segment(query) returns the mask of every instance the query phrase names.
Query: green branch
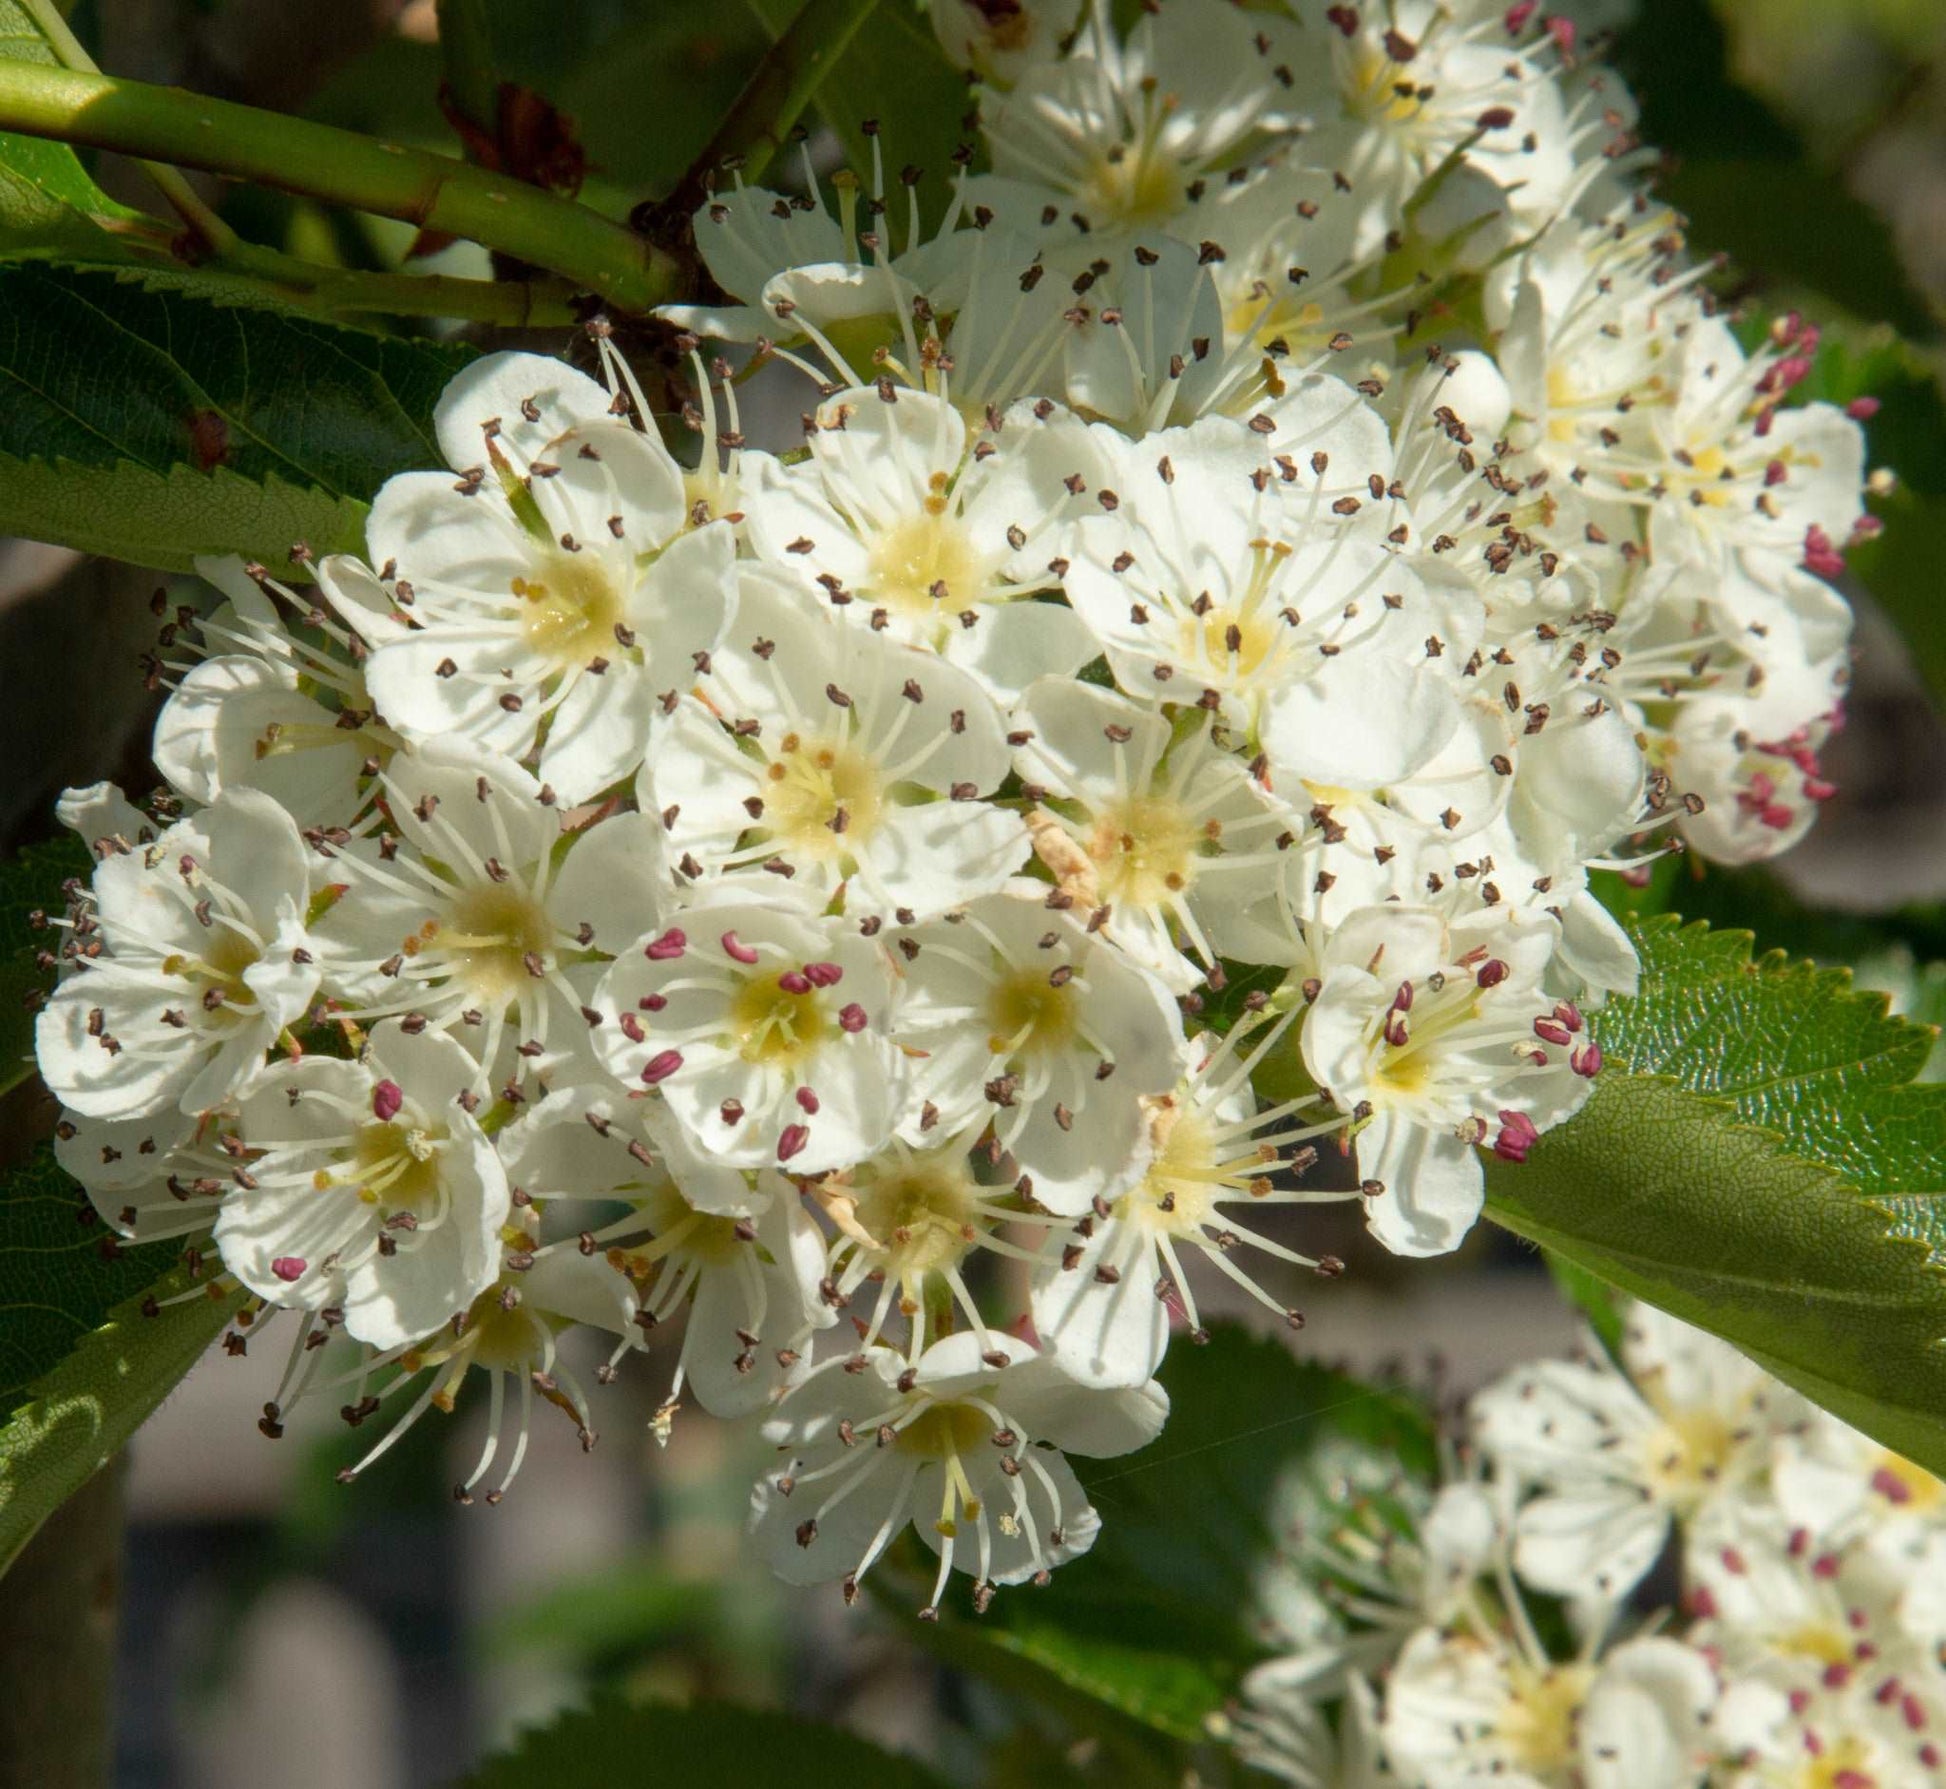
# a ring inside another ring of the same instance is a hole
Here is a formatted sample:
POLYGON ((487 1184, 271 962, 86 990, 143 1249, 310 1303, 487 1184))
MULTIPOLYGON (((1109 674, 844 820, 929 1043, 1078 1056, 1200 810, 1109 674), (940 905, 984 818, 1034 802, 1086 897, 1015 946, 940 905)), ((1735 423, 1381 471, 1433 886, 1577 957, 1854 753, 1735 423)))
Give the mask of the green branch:
POLYGON ((706 200, 714 174, 727 160, 740 160, 746 178, 759 182, 834 65, 870 15, 878 0, 806 0, 790 24, 768 50, 710 140, 660 208, 665 217, 685 219, 706 200))
POLYGON ((628 311, 643 312, 672 294, 679 274, 673 259, 592 210, 516 180, 333 127, 168 88, 24 63, 0 61, 0 128, 247 180, 460 237, 548 270, 628 311))

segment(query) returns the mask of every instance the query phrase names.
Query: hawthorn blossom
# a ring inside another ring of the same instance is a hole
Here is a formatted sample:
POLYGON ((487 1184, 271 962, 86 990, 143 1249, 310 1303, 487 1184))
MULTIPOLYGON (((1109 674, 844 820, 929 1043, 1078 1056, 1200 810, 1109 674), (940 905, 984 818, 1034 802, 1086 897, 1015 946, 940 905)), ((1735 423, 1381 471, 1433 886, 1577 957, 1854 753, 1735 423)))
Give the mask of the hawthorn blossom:
POLYGON ((1542 1131, 1566 1118, 1584 1101, 1601 1058, 1573 1005, 1551 1001, 1541 986, 1558 939, 1558 926, 1545 916, 1521 920, 1495 909, 1452 924, 1425 907, 1388 906, 1361 909, 1330 930, 1318 961, 1318 991, 1303 1024, 1302 1055, 1312 1078, 1352 1120, 1351 1136, 1372 1231, 1395 1253, 1437 1254, 1455 1248, 1480 1212, 1484 1196, 1481 1145, 1518 1162, 1542 1131))
POLYGON ((1773 1441, 1805 1418, 1808 1406, 1725 1343, 1639 1303, 1629 1313, 1623 1353, 1627 1377, 1603 1360, 1545 1362, 1494 1383, 1475 1398, 1471 1416, 1481 1444, 1508 1471, 1540 1492, 1523 1506, 1516 1523, 1515 1562, 1523 1577, 1540 1589, 1612 1601, 1625 1597, 1660 1555, 1673 1521, 1696 1522, 1720 1501, 1733 1498, 1769 1467, 1773 1441))
POLYGON ((1165 988, 1077 917, 1072 897, 1024 882, 1013 891, 981 898, 959 913, 905 932, 896 941, 906 980, 898 1025, 898 1042, 913 1054, 913 1103, 899 1130, 908 1142, 921 1143, 936 1126, 947 1135, 992 1118, 994 1139, 1024 1177, 1019 1188, 1052 1212, 1076 1217, 1096 1199, 1114 1199, 1140 1176, 1150 1134, 1143 1101, 1173 1090, 1179 1074, 1182 1024, 1165 988))
POLYGON ((262 791, 242 789, 226 793, 201 814, 164 829, 149 844, 115 844, 97 866, 82 917, 89 949, 71 952, 71 969, 36 1022, 36 1055, 44 1081, 64 1105, 91 1118, 134 1120, 174 1107, 192 1115, 216 1106, 251 1084, 281 1034, 305 1014, 320 984, 315 942, 307 926, 312 892, 308 853, 289 814, 262 791))
POLYGON ((760 866, 845 902, 847 912, 934 914, 999 887, 1022 865, 1030 845, 1020 817, 988 801, 1011 768, 1001 715, 981 684, 946 660, 823 613, 786 577, 745 572, 738 618, 698 697, 676 708, 643 779, 642 806, 660 816, 669 853, 701 875, 760 866))
POLYGON ((1305 1124, 1303 1097, 1258 1110, 1250 1089, 1252 1072, 1275 1047, 1294 1014, 1289 1012, 1262 1031, 1243 1023, 1207 1052, 1175 1092, 1142 1102, 1149 1129, 1148 1160, 1139 1182, 1080 1221, 1075 1241, 1036 1275, 1033 1306, 1037 1331, 1069 1373, 1088 1384, 1139 1385, 1160 1365, 1167 1345, 1172 1309, 1179 1310, 1193 1337, 1206 1340, 1185 1262, 1196 1259, 1297 1328, 1304 1318, 1262 1287, 1233 1258, 1242 1247, 1330 1278, 1344 1270, 1336 1256, 1308 1256, 1265 1234, 1249 1213, 1355 1197, 1354 1193, 1304 1188, 1300 1179, 1317 1157, 1310 1140, 1336 1128, 1335 1121, 1305 1124))
POLYGON ((1055 585, 1064 525, 1107 486, 1108 461, 1088 431, 1066 413, 1024 405, 990 413, 974 432, 951 404, 926 392, 902 391, 886 382, 829 397, 808 421, 809 458, 796 466, 753 454, 745 460, 744 524, 758 557, 797 576, 813 594, 856 622, 941 652, 1005 701, 1039 673, 1071 674, 1097 651, 1087 628, 1067 607, 1029 599, 1055 585))
POLYGON ((872 1349, 856 1371, 847 1359, 827 1360, 789 1393, 762 1432, 785 1456, 780 1468, 759 1478, 752 1495, 752 1533, 779 1575, 796 1584, 841 1580, 848 1603, 867 1570, 908 1523, 939 1557, 938 1575, 924 1612, 933 1616, 955 1567, 975 1579, 975 1605, 983 1609, 995 1586, 1039 1579, 1092 1546, 1100 1521, 1063 1453, 1112 1458, 1142 1446, 1159 1432, 1168 1411, 1167 1395, 1153 1382, 1121 1391, 1085 1391, 1023 1341, 963 1332, 934 1343, 913 1366, 889 1348, 872 1349))
POLYGON ((342 1311, 347 1334, 376 1348, 394 1347, 419 1339, 473 1301, 499 1275, 499 1231, 509 1209, 508 1186, 499 1158, 466 1103, 474 1065, 457 1043, 436 1034, 411 1035, 390 1023, 375 1030, 359 1063, 315 1057, 270 1070, 240 1106, 234 1132, 244 1166, 217 1209, 214 1238, 227 1270, 267 1303, 342 1311))
POLYGON ((893 980, 881 943, 823 914, 820 901, 787 886, 759 889, 746 882, 723 882, 673 917, 675 922, 625 949, 603 979, 594 1003, 603 1020, 594 1037, 606 1068, 627 1086, 653 1090, 702 1156, 735 1167, 777 1166, 808 1176, 857 1162, 887 1141, 905 1115, 908 1073, 892 1037, 893 980))
POLYGON ((714 648, 734 609, 733 540, 724 525, 687 531, 683 473, 656 436, 620 422, 604 389, 557 361, 509 353, 477 361, 449 387, 434 418, 452 473, 407 473, 389 480, 375 499, 366 534, 371 560, 409 630, 377 645, 365 670, 369 690, 388 723, 415 741, 460 736, 486 751, 536 759, 536 773, 568 802, 581 801, 639 768, 660 698, 687 685, 694 655, 714 648))

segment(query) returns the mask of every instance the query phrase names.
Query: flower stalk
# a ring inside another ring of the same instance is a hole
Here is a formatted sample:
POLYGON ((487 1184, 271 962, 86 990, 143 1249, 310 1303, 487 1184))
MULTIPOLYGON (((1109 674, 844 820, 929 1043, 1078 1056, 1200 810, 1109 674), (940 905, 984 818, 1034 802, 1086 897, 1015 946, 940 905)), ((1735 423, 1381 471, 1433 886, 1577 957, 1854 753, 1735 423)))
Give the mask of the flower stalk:
POLYGON ((0 62, 0 128, 246 180, 462 237, 548 270, 626 311, 644 311, 671 294, 678 276, 675 261, 630 232, 580 205, 453 160, 288 116, 159 86, 44 66, 0 62))

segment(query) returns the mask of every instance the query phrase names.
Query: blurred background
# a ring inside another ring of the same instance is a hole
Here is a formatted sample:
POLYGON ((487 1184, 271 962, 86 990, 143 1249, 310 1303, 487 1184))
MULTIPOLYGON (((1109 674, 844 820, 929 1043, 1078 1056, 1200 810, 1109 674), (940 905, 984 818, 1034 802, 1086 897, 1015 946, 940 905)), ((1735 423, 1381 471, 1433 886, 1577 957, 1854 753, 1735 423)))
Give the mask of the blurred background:
MULTIPOLYGON (((455 1506, 456 1461, 477 1451, 477 1410, 428 1421, 353 1490, 334 1482, 356 1439, 322 1405, 303 1409, 274 1443, 251 1420, 278 1378, 278 1348, 204 1362, 140 1434, 120 1479, 129 1523, 121 1573, 116 1779, 132 1789, 411 1789, 448 1782, 517 1729, 602 1686, 678 1700, 701 1694, 816 1712, 950 1767, 961 1734, 999 1718, 975 1690, 911 1646, 909 1623, 775 1585, 742 1549, 740 1515, 760 1444, 700 1417, 679 1418, 665 1450, 647 1426, 674 1357, 666 1342, 600 1396, 601 1444, 584 1457, 568 1422, 539 1428, 520 1485, 500 1508, 455 1506)), ((1946 314, 1946 0, 1608 0, 1590 11, 1644 104, 1643 136, 1672 153, 1665 190, 1691 213, 1698 247, 1728 251, 1727 291, 1814 316, 1831 344, 1820 376, 1831 395, 1879 394, 1873 459, 1897 473, 1881 539, 1854 555, 1859 661, 1850 726, 1827 760, 1842 791, 1806 844, 1769 870, 1699 875, 1678 860, 1617 900, 1755 928, 1766 943, 1844 963, 1924 1017, 1946 1014, 1946 884, 1946 433, 1940 317, 1946 314)), ((81 0, 72 22, 109 71, 268 105, 447 151, 432 0, 81 0)), ((505 73, 564 113, 587 160, 583 196, 618 214, 670 186, 767 43, 758 0, 493 0, 494 50, 505 73)), ((137 663, 151 643, 154 576, 37 544, 0 542, 0 763, 0 850, 46 836, 58 789, 104 776, 150 788, 142 750, 155 703, 137 663)), ((1517 1358, 1566 1345, 1574 1326, 1541 1269, 1509 1243, 1480 1233, 1464 1256, 1402 1273, 1353 1229, 1321 1242, 1307 1217, 1306 1245, 1346 1256, 1347 1281, 1301 1289, 1311 1323, 1290 1345, 1367 1373, 1388 1368, 1452 1397, 1517 1358)), ((354 266, 395 266, 410 244, 405 225, 333 220, 301 201, 223 192, 223 207, 255 237, 354 266)), ((24 1138, 43 1116, 23 1105, 1 1115, 0 1138, 24 1138)))

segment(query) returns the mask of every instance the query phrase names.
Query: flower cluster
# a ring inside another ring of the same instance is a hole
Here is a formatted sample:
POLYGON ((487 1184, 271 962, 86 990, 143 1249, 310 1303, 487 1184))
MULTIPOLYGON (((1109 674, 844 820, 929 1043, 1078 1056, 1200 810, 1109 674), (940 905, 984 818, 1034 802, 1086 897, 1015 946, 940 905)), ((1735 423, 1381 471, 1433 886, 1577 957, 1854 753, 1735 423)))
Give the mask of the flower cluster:
POLYGON ((448 1408, 478 1366, 495 1416, 464 1497, 517 1471, 536 1392, 593 1436, 588 1398, 558 1345, 571 1327, 609 1332, 603 1378, 686 1311, 664 1407, 762 1415, 784 1463, 758 1487, 755 1521, 787 1575, 853 1582, 906 1523, 985 1593, 1086 1548, 1096 1518, 1061 1456, 1135 1448, 1164 1420, 1154 1369, 1214 1291, 1288 1317, 1291 1273, 1343 1270, 1291 1240, 1278 1207, 1353 1197, 1390 1250, 1450 1251, 1480 1212, 1484 1154, 1515 1162, 1585 1099, 1602 1057, 1583 1016, 1637 971, 1588 879, 1679 844, 1738 860, 1789 844, 1827 793, 1816 755, 1839 714, 1850 615, 1827 580, 1862 523, 1860 430, 1830 406, 1790 404, 1815 342, 1796 320, 1752 344, 1716 308, 1673 215, 1640 180, 1626 93, 1530 4, 1155 4, 1127 37, 1073 0, 934 0, 941 40, 974 71, 990 173, 960 169, 936 217, 916 172, 888 187, 880 167, 771 192, 730 179, 693 220, 718 303, 669 310, 698 377, 679 460, 604 323, 587 337, 600 378, 528 353, 475 360, 437 405, 441 469, 397 476, 374 498, 364 558, 323 558, 302 594, 237 561, 205 566, 221 605, 170 621, 152 669, 171 689, 154 744, 169 790, 143 812, 109 788, 74 793, 64 811, 100 858, 37 1036, 65 1162, 123 1236, 186 1238, 297 1334, 268 1430, 302 1393, 342 1392, 350 1422, 448 1408), (737 389, 759 375, 802 400, 802 445, 767 452, 745 439, 737 389))
POLYGON ((1815 1407, 1720 1342, 1644 1305, 1627 1310, 1618 1359, 1550 1360, 1517 1370, 1477 1395, 1470 1409, 1471 1472, 1430 1493, 1361 1484, 1330 1530, 1305 1534, 1283 1567, 1302 1594, 1284 1597, 1264 1636, 1284 1654, 1252 1673, 1230 1734, 1244 1755, 1276 1778, 1312 1789, 1455 1789, 1488 1782, 1516 1789, 1924 1789, 1946 1765, 1946 1485, 1815 1407))

